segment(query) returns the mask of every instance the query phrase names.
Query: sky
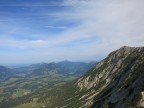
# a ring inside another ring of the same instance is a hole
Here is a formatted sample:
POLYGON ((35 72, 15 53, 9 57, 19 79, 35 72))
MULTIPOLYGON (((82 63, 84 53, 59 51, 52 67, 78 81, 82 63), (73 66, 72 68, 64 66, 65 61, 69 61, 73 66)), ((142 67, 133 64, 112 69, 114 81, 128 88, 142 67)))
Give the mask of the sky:
POLYGON ((123 46, 133 46, 137 47, 144 46, 144 5, 144 0, 0 0, 0 64, 18 64, 27 63, 50 62, 55 62, 64 60, 79 61, 98 61, 106 57, 108 53, 119 48, 123 46))

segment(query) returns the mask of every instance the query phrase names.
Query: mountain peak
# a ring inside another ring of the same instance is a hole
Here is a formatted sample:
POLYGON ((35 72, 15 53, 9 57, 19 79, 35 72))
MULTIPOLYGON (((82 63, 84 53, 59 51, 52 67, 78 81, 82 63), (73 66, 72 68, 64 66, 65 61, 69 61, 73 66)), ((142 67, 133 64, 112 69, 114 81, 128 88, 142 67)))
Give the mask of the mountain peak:
POLYGON ((140 49, 144 49, 144 47, 132 47, 128 46, 124 46, 119 49, 128 50, 140 49))
POLYGON ((119 59, 123 57, 125 58, 126 57, 130 54, 134 52, 138 54, 141 52, 144 52, 144 47, 134 47, 124 46, 119 49, 110 53, 109 56, 109 57, 112 56, 120 58, 119 59))

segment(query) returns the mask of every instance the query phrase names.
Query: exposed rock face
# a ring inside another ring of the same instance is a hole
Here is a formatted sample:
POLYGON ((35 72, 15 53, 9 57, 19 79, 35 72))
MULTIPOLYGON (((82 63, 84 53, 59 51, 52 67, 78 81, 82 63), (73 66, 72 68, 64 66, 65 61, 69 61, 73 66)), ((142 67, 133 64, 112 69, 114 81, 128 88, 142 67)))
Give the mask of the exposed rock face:
MULTIPOLYGON (((143 101, 144 93, 142 92, 144 89, 144 48, 142 47, 137 48, 135 47, 127 47, 125 46, 116 51, 112 52, 108 57, 96 65, 96 66, 91 72, 84 76, 80 79, 76 83, 80 90, 80 91, 85 90, 89 91, 90 89, 93 90, 95 89, 95 93, 94 97, 89 93, 90 94, 88 100, 90 104, 93 103, 92 107, 95 108, 129 108, 144 107, 144 99, 143 101)), ((87 106, 86 102, 85 107, 87 106)))
POLYGON ((144 92, 141 92, 141 97, 142 95, 140 102, 139 100, 139 105, 138 106, 140 107, 144 107, 144 92))

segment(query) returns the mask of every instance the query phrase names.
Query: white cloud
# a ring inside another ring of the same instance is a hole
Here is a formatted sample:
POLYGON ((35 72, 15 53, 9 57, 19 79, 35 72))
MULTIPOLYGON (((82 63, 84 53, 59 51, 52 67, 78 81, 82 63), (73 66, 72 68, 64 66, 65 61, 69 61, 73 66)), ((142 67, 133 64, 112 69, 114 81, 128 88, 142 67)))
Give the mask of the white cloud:
MULTIPOLYGON (((11 39, 5 39, 0 40, 0 46, 8 45, 10 46, 22 48, 33 48, 37 50, 38 52, 36 57, 33 58, 38 58, 39 55, 39 60, 45 60, 46 56, 49 60, 57 60, 66 59, 79 60, 80 58, 83 60, 89 59, 93 59, 102 58, 100 57, 109 53, 109 52, 114 50, 120 47, 125 45, 132 46, 143 46, 144 44, 144 14, 143 9, 144 11, 144 5, 143 7, 144 1, 142 0, 87 0, 71 0, 65 0, 64 4, 72 7, 73 8, 69 11, 63 13, 55 14, 54 15, 58 18, 59 22, 60 20, 64 21, 71 20, 80 21, 76 26, 69 28, 62 26, 57 27, 55 26, 46 26, 49 28, 61 29, 65 29, 64 32, 63 32, 56 36, 55 35, 50 38, 46 40, 41 39, 37 40, 20 40, 22 41, 11 39), (85 41, 90 40, 92 40, 92 42, 83 43, 84 39, 85 41), (68 44, 72 44, 71 47, 67 46, 68 44)), ((28 57, 32 57, 32 53, 31 56, 28 57)))
MULTIPOLYGON (((82 25, 78 26, 80 27, 74 28, 77 32, 73 32, 73 29, 68 32, 74 36, 77 36, 77 34, 85 35, 90 37, 92 36, 96 36, 103 41, 102 42, 101 44, 95 44, 97 47, 98 51, 102 49, 109 49, 108 46, 112 50, 124 45, 135 46, 143 46, 144 44, 144 32, 143 34, 144 26, 144 15, 143 11, 144 9, 144 5, 143 7, 144 1, 142 0, 115 0, 117 1, 111 0, 93 0, 89 1, 83 0, 74 0, 74 4, 75 18, 76 19, 83 21, 82 25)), ((66 0, 66 4, 70 3, 66 0)))

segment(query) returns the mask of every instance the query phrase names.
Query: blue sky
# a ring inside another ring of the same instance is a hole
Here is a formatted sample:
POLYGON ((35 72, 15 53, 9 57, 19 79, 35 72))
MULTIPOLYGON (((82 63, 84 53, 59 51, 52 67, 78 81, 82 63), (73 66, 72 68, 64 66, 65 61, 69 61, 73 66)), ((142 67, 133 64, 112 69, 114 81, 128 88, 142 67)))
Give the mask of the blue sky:
POLYGON ((79 61, 90 61, 103 59, 108 53, 119 48, 124 45, 133 46, 144 46, 144 12, 143 14, 144 6, 143 8, 144 1, 142 0, 84 0, 0 0, 0 64, 9 64, 47 62, 66 60, 79 61))

